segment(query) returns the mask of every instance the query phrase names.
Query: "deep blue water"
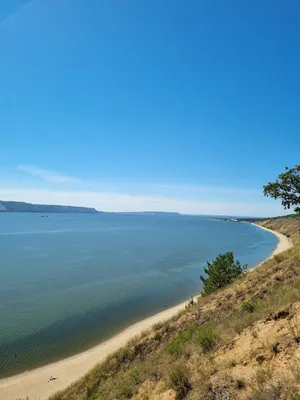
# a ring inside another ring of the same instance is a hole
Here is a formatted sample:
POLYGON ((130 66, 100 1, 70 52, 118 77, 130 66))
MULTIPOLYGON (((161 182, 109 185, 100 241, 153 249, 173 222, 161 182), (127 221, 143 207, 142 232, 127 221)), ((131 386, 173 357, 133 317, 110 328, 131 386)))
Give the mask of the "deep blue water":
POLYGON ((240 261, 252 267, 270 255, 279 240, 272 234, 246 223, 235 223, 210 220, 204 217, 192 216, 153 216, 110 214, 49 214, 49 218, 41 218, 41 214, 19 213, 0 213, 0 376, 8 375, 41 365, 78 352, 100 342, 133 322, 178 303, 201 291, 200 277, 207 260, 212 260, 221 252, 232 251, 240 261))

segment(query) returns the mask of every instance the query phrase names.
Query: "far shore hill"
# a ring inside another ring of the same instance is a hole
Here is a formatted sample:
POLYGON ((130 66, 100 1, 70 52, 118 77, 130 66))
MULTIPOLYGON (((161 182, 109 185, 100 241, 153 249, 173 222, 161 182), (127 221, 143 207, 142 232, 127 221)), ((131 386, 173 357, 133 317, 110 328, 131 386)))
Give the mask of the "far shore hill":
MULTIPOLYGON (((0 213, 7 213, 11 212, 16 213, 40 213, 44 214, 57 213, 66 213, 95 214, 141 215, 154 216, 176 216, 185 215, 178 212, 158 211, 133 211, 129 212, 121 211, 116 212, 97 210, 96 208, 79 206, 63 205, 56 205, 36 204, 18 201, 5 201, 0 199, 0 213)), ((254 222, 263 220, 269 217, 259 217, 237 216, 215 215, 202 215, 216 221, 231 222, 254 222)), ((293 217, 294 213, 289 215, 285 215, 285 217, 293 217)))
MULTIPOLYGON (((23 202, 15 201, 4 201, 0 200, 0 212, 24 212, 47 213, 108 213, 104 211, 99 211, 94 208, 88 207, 71 206, 55 205, 51 205, 35 204, 23 202)), ((150 211, 143 211, 141 212, 120 212, 117 214, 123 214, 132 215, 130 214, 139 215, 181 215, 176 212, 150 211)))

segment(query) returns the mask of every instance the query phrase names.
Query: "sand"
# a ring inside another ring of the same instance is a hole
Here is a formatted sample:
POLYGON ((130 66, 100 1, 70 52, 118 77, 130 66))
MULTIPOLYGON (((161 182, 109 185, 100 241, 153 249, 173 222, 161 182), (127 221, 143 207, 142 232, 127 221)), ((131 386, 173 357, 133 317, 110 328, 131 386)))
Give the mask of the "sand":
POLYGON ((128 340, 148 329, 157 322, 166 320, 177 314, 181 310, 185 308, 186 302, 165 310, 130 326, 112 338, 88 350, 65 359, 7 378, 0 380, 0 400, 12 400, 29 397, 32 400, 46 400, 52 394, 57 391, 65 388, 73 382, 84 375, 98 363, 105 359, 111 353, 115 351, 128 342, 128 340), (51 376, 58 379, 48 382, 51 376))
MULTIPOLYGON (((32 400, 46 400, 52 394, 69 386, 70 384, 84 375, 98 363, 104 360, 108 355, 127 343, 128 340, 148 329, 155 323, 169 319, 183 309, 188 302, 185 302, 176 306, 163 311, 132 325, 112 338, 86 351, 65 359, 7 378, 0 380, 0 400, 12 400, 29 397, 32 400), (49 381, 50 376, 57 378, 55 380, 49 381)), ((258 226, 261 228, 269 231, 274 234, 279 238, 279 242, 271 257, 292 247, 292 242, 284 235, 266 228, 258 226)))
POLYGON ((275 249, 272 253, 270 257, 269 257, 261 263, 260 264, 255 267, 257 267, 267 260, 280 253, 293 247, 293 244, 291 240, 286 236, 278 232, 261 226, 253 223, 251 224, 254 225, 262 229, 270 232, 274 234, 279 240, 279 241, 275 249))

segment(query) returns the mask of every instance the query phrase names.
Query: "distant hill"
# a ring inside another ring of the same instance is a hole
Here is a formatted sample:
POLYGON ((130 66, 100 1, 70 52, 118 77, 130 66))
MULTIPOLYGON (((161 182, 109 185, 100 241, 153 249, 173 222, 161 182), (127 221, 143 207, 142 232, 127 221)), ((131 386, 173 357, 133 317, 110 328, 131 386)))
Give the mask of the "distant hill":
POLYGON ((97 210, 95 208, 81 207, 72 206, 52 205, 43 205, 12 201, 4 201, 0 200, 0 212, 26 212, 49 213, 97 213, 97 210))
POLYGON ((0 212, 3 212, 7 211, 6 207, 0 203, 0 212))
POLYGON ((180 213, 176 212, 157 211, 143 211, 141 212, 118 212, 118 214, 133 215, 155 215, 168 216, 172 216, 181 215, 180 213))
MULTIPOLYGON (((14 201, 4 201, 0 200, 0 212, 25 212, 48 213, 100 213, 111 214, 111 212, 98 211, 94 208, 73 206, 51 205, 32 204, 30 203, 14 201)), ((175 212, 147 211, 141 212, 117 212, 113 214, 138 215, 181 215, 175 212)))

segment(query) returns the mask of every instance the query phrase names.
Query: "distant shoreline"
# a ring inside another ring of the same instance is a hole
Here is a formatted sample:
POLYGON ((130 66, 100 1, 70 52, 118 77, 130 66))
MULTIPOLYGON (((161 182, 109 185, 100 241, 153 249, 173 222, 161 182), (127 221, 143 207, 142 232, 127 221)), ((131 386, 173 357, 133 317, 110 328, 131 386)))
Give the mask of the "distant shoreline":
MULTIPOLYGON (((107 356, 127 343, 127 341, 146 330, 150 329, 155 323, 169 319, 185 308, 188 300, 180 304, 165 310, 132 325, 127 328, 113 337, 90 349, 62 360, 0 380, 0 397, 7 400, 14 400, 18 398, 26 398, 26 395, 31 399, 47 400, 49 396, 58 391, 64 389, 72 383, 82 377, 97 364, 105 360, 107 356), (49 382, 50 376, 56 377, 56 380, 49 382)), ((270 256, 265 260, 254 268, 260 265, 267 260, 293 246, 292 242, 287 237, 280 233, 252 223, 253 225, 270 232, 279 238, 279 242, 270 256)))
POLYGON ((177 212, 159 211, 142 211, 124 212, 120 211, 118 212, 100 211, 95 208, 90 207, 78 206, 66 205, 36 204, 18 201, 6 201, 0 200, 0 213, 22 213, 51 214, 55 213, 60 214, 110 214, 133 215, 158 216, 180 216, 181 214, 177 212))

